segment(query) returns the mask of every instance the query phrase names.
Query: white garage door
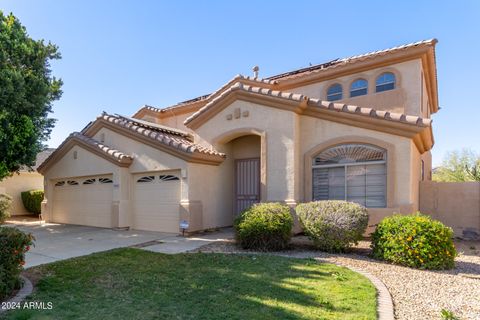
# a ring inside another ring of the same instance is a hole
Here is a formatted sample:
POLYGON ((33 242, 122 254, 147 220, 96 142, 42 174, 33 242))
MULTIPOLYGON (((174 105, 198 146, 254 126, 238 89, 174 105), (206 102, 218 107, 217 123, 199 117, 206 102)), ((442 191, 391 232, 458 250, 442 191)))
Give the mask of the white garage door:
POLYGON ((52 220, 59 223, 74 224, 110 228, 112 227, 112 203, 113 185, 112 176, 104 176, 100 177, 74 178, 67 178, 56 181, 53 194, 53 215, 52 220))
POLYGON ((134 221, 133 225, 135 229, 144 230, 168 232, 173 232, 177 233, 179 230, 179 213, 180 191, 180 181, 177 174, 148 173, 134 176, 134 221))

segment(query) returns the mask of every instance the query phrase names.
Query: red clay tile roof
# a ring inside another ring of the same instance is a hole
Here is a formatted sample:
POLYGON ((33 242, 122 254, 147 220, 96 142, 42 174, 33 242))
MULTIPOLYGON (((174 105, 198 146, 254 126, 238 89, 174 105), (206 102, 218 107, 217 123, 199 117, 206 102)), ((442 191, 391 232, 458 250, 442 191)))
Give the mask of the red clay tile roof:
POLYGON ((143 108, 156 112, 163 112, 190 104, 199 101, 215 98, 215 95, 238 80, 254 81, 267 86, 275 85, 280 81, 301 77, 309 74, 316 73, 357 62, 375 58, 376 57, 394 53, 407 50, 412 48, 424 46, 426 47, 434 45, 438 42, 436 39, 429 39, 394 47, 387 49, 371 52, 364 54, 349 57, 345 58, 332 60, 328 62, 275 75, 265 78, 256 78, 240 75, 239 74, 219 89, 212 93, 178 103, 172 106, 164 108, 158 108, 146 105, 143 108))
POLYGON ((153 140, 166 146, 171 147, 185 153, 197 153, 211 155, 221 157, 225 157, 225 154, 216 151, 213 147, 200 145, 193 142, 191 136, 185 136, 183 132, 173 128, 163 126, 159 126, 155 124, 148 124, 148 122, 139 123, 137 118, 130 120, 129 118, 116 115, 103 114, 96 119, 98 119, 106 121, 120 127, 124 128, 153 140))
POLYGON ((427 127, 431 125, 431 119, 421 118, 421 117, 385 111, 375 110, 375 109, 343 104, 341 103, 336 103, 310 98, 302 94, 285 92, 264 88, 247 85, 237 82, 217 97, 186 119, 184 124, 187 124, 208 110, 215 103, 231 93, 235 91, 241 91, 253 94, 277 98, 300 103, 305 101, 309 107, 317 107, 326 110, 349 113, 367 117, 403 123, 423 127, 427 127))
POLYGON ((382 50, 370 52, 369 53, 353 56, 341 59, 337 59, 324 63, 305 68, 300 69, 276 75, 266 78, 268 80, 282 80, 294 78, 306 75, 312 73, 317 73, 325 70, 334 68, 348 64, 356 62, 374 58, 380 56, 410 49, 416 47, 425 46, 429 46, 433 45, 437 43, 437 39, 428 39, 430 40, 425 40, 394 47, 382 50))
POLYGON ((113 162, 125 165, 129 165, 133 161, 133 157, 125 153, 118 150, 112 148, 92 138, 86 136, 81 133, 77 132, 73 132, 63 141, 57 149, 53 152, 39 165, 37 169, 39 172, 47 166, 50 161, 60 152, 66 144, 72 141, 76 141, 86 145, 95 150, 102 153, 113 162))
POLYGON ((210 94, 205 95, 178 103, 172 106, 164 108, 158 108, 148 105, 144 105, 141 109, 146 109, 151 111, 158 112, 162 113, 167 111, 173 109, 201 101, 210 100, 220 93, 221 91, 230 86, 236 82, 242 81, 250 83, 255 83, 259 85, 272 85, 276 83, 276 81, 245 76, 239 74, 233 78, 217 90, 210 94))
POLYGON ((78 132, 73 132, 70 136, 69 138, 75 138, 85 142, 85 143, 94 147, 113 158, 114 159, 120 161, 118 162, 133 160, 132 156, 118 150, 112 148, 95 139, 86 136, 78 132))

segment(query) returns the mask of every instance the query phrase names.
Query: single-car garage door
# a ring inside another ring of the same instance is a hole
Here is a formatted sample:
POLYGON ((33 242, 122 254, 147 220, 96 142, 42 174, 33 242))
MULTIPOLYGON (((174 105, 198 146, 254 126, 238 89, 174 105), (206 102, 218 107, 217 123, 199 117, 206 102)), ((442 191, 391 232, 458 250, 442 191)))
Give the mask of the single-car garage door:
POLYGON ((134 229, 167 232, 173 232, 177 233, 179 230, 179 213, 180 191, 180 181, 177 174, 148 173, 134 176, 134 192, 133 211, 134 221, 133 225, 134 229))
POLYGON ((62 179, 54 182, 52 221, 59 223, 74 224, 110 228, 112 227, 112 205, 113 185, 112 176, 103 176, 99 177, 71 178, 62 179))

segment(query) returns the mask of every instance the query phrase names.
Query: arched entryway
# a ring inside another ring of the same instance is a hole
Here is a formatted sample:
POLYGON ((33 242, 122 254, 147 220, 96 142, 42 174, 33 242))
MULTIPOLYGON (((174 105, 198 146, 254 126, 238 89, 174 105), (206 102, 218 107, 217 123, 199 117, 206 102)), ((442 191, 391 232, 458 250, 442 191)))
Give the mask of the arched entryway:
POLYGON ((239 128, 225 133, 213 140, 213 144, 217 149, 226 154, 226 160, 221 164, 220 168, 225 186, 225 193, 230 195, 228 200, 226 199, 230 205, 232 217, 235 218, 239 213, 253 204, 258 202, 265 201, 267 196, 266 191, 266 137, 265 132, 254 128, 239 128))
POLYGON ((248 135, 236 138, 229 142, 231 149, 231 154, 233 161, 234 172, 233 173, 234 192, 233 197, 233 202, 234 214, 237 215, 254 204, 260 202, 261 190, 261 145, 260 136, 256 135, 248 135))

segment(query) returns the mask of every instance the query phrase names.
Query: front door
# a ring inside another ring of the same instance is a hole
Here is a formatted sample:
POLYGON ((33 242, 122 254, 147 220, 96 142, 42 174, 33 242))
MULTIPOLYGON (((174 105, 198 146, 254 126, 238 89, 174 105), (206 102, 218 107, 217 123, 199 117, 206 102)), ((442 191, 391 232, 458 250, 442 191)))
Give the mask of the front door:
POLYGON ((260 201, 260 158, 251 158, 249 159, 243 159, 235 160, 235 214, 237 215, 254 204, 260 201))

